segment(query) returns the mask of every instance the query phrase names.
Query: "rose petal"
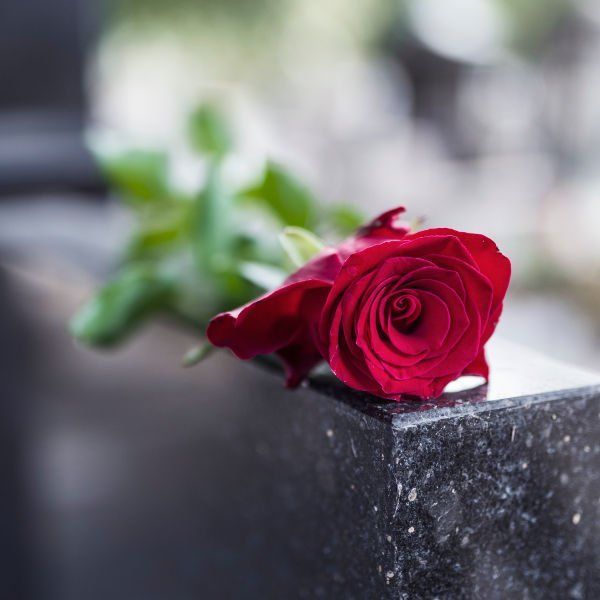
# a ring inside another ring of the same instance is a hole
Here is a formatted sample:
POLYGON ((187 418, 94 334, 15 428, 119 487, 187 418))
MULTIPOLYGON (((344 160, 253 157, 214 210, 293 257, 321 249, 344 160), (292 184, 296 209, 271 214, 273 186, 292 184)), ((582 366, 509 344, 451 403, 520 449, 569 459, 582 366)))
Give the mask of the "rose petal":
POLYGON ((463 370, 462 375, 475 375, 483 377, 488 380, 489 374, 489 368, 484 350, 482 349, 478 354, 476 358, 463 370))
POLYGON ((330 286, 327 282, 315 280, 294 282, 278 289, 234 311, 217 315, 209 324, 206 335, 213 345, 230 348, 239 358, 248 359, 258 355, 276 352, 282 359, 286 369, 288 386, 297 385, 304 377, 322 358, 314 341, 314 323, 318 322, 319 316, 330 286))
POLYGON ((502 304, 510 281, 511 271, 511 264, 508 258, 501 253, 495 243, 489 238, 481 234, 469 233, 462 232, 447 228, 437 228, 410 234, 411 238, 427 237, 433 235, 451 235, 459 239, 470 254, 475 262, 479 271, 488 278, 493 290, 492 308, 489 321, 482 335, 482 343, 486 342, 492 334, 496 326, 502 310, 502 304))

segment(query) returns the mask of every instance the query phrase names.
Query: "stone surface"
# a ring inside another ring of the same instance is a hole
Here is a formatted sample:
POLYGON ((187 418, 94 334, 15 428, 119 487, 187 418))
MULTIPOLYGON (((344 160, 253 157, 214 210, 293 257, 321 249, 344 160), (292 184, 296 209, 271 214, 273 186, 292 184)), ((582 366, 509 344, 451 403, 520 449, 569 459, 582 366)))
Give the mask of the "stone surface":
POLYGON ((381 457, 374 448, 372 460, 383 467, 377 489, 386 493, 371 496, 374 512, 372 534, 379 542, 377 573, 383 573, 386 589, 376 577, 370 583, 375 597, 438 598, 595 598, 600 596, 600 376, 556 363, 517 346, 496 339, 491 345, 492 378, 489 385, 450 394, 430 403, 372 403, 369 398, 348 390, 326 376, 312 386, 389 426, 390 438, 381 457))
POLYGON ((152 329, 116 355, 101 355, 73 346, 62 325, 74 301, 56 288, 21 283, 12 289, 15 329, 28 331, 26 361, 21 364, 22 397, 26 397, 30 417, 26 429, 30 522, 34 524, 32 574, 36 599, 359 598, 600 598, 600 503, 600 378, 553 364, 502 342, 493 348, 491 385, 446 395, 436 403, 381 403, 350 391, 326 375, 316 376, 310 385, 291 393, 283 389, 280 376, 259 365, 238 362, 223 352, 198 369, 182 371, 175 365, 191 340, 168 329, 152 329))

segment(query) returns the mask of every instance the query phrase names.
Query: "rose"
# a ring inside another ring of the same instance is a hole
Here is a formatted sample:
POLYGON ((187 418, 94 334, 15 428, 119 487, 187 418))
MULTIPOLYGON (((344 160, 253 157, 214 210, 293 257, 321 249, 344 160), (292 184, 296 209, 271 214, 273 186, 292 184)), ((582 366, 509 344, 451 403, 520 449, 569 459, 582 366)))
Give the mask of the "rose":
POLYGON ((483 347, 495 329, 510 276, 510 263, 497 249, 492 241, 481 235, 463 233, 448 229, 430 229, 370 246, 352 254, 344 263, 330 290, 320 318, 318 341, 321 352, 337 376, 349 386, 389 399, 398 399, 404 394, 437 398, 449 382, 467 373, 489 377, 483 347))
POLYGON ((289 386, 297 385, 321 359, 326 360, 335 374, 349 386, 394 401, 405 395, 435 397, 441 394, 446 384, 464 374, 489 376, 483 348, 496 326, 510 277, 510 264, 488 237, 445 229, 432 229, 411 233, 406 224, 397 221, 404 209, 399 208, 382 215, 337 247, 327 249, 291 276, 281 287, 237 310, 219 315, 210 322, 207 334, 213 345, 228 347, 241 359, 275 351, 284 361, 289 386))
POLYGON ((399 238, 408 233, 409 227, 395 218, 405 210, 400 207, 382 215, 336 248, 328 248, 289 277, 281 287, 235 310, 219 314, 210 321, 207 331, 207 337, 212 344, 219 347, 229 347, 240 359, 249 359, 261 354, 277 353, 282 360, 286 373, 286 384, 290 387, 296 387, 317 363, 323 359, 317 344, 317 329, 321 312, 330 289, 346 258, 358 250, 379 241, 399 238))

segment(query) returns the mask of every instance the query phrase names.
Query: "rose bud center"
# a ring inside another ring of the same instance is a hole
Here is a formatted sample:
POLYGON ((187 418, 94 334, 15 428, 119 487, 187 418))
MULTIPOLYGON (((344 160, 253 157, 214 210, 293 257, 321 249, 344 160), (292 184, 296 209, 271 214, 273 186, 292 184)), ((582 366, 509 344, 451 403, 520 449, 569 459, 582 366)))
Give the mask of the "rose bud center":
POLYGON ((406 333, 410 331, 421 314, 421 303, 417 295, 412 290, 402 290, 391 299, 391 306, 392 322, 397 330, 406 333))

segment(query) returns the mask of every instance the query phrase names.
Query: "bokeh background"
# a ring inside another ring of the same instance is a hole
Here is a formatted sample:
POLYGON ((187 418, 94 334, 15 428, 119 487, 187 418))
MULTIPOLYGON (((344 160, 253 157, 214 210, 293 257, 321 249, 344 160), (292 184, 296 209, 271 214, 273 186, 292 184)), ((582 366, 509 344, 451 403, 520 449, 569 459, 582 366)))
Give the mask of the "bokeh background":
MULTIPOLYGON (((142 411, 150 383, 170 381, 183 396, 202 386, 202 374, 181 374, 174 366, 194 335, 166 328, 146 333, 113 355, 98 355, 71 344, 65 325, 73 311, 114 268, 129 227, 127 213, 107 188, 87 147, 96 142, 168 148, 177 159, 171 175, 185 185, 194 187, 203 176, 186 155, 183 129, 184 115, 205 99, 219 105, 235 125, 237 148, 227 175, 240 182, 270 157, 290 167, 324 202, 347 201, 371 215, 397 204, 407 205, 411 218, 425 218, 425 225, 442 225, 489 234, 512 259, 514 275, 499 334, 555 357, 596 370, 600 364, 600 6, 596 0, 353 0, 95 0, 4 0, 0 6, 0 361, 7 490, 2 513, 8 585, 37 597, 79 597, 86 580, 76 559, 91 538, 87 517, 115 484, 123 454, 110 451, 114 422, 142 411), (40 581, 31 581, 32 563, 40 567, 40 581)), ((163 406, 157 389, 153 408, 163 406)))
POLYGON ((192 186, 203 175, 185 160, 183 124, 189 111, 201 101, 217 102, 234 124, 238 150, 229 171, 233 179, 242 180, 269 157, 283 163, 307 183, 322 201, 348 201, 373 214, 397 203, 406 205, 412 218, 425 217, 425 225, 446 225, 490 234, 513 260, 515 274, 501 331, 507 336, 560 358, 591 366, 599 364, 600 276, 600 157, 600 12, 594 0, 360 0, 350 5, 334 0, 177 1, 127 0, 87 3, 65 0, 52 7, 32 1, 3 3, 0 111, 0 241, 18 255, 6 265, 51 263, 57 246, 64 247, 56 268, 72 267, 71 278, 105 275, 115 260, 128 224, 115 206, 104 201, 101 178, 84 148, 83 136, 143 147, 166 147, 177 156, 173 176, 192 186))

